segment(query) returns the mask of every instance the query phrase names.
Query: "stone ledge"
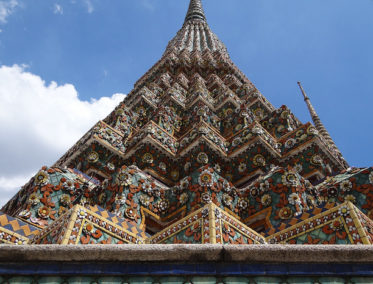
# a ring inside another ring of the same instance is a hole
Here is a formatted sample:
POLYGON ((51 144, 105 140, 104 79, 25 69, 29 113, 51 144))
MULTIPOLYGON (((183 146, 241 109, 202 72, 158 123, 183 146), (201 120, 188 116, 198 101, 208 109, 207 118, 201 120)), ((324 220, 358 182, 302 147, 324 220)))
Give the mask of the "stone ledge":
POLYGON ((17 262, 27 263, 36 262, 118 262, 126 262, 130 263, 147 262, 182 263, 215 262, 268 263, 373 263, 373 246, 323 245, 255 245, 242 246, 232 245, 227 246, 217 245, 82 245, 76 246, 70 245, 66 246, 58 245, 27 245, 23 246, 7 245, 0 245, 0 263, 17 262))

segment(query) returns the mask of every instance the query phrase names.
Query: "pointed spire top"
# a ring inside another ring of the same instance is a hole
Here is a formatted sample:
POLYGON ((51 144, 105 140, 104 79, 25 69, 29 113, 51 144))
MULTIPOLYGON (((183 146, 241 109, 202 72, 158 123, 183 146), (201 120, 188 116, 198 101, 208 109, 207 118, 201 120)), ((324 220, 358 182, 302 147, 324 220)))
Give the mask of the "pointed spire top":
POLYGON ((206 20, 206 19, 202 5, 201 0, 190 0, 189 8, 185 19, 185 22, 187 22, 191 20, 195 20, 196 19, 201 20, 205 22, 206 20))
POLYGON ((312 119, 316 128, 324 139, 326 140, 329 145, 330 148, 336 152, 338 157, 340 158, 342 163, 343 163, 345 168, 349 167, 348 163, 346 162, 338 148, 328 132, 322 122, 315 110, 301 83, 302 82, 297 82, 299 86, 310 113, 312 119))

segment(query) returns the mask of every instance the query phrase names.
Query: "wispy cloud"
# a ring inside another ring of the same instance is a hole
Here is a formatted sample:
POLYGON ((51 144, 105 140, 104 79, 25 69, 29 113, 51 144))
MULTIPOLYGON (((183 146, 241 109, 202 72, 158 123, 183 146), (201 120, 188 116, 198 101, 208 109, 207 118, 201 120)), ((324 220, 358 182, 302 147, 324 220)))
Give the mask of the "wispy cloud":
POLYGON ((94 11, 94 7, 91 1, 92 0, 83 0, 83 2, 86 6, 87 7, 87 11, 88 13, 92 13, 94 11))
POLYGON ((150 11, 154 11, 155 9, 155 7, 153 3, 149 0, 141 0, 140 2, 142 6, 146 9, 150 11))
POLYGON ((19 4, 17 0, 3 0, 1 1, 0 2, 0 23, 5 23, 7 22, 7 18, 11 15, 19 4))
POLYGON ((58 14, 62 15, 63 13, 63 7, 61 5, 57 4, 55 4, 54 7, 54 14, 58 14))

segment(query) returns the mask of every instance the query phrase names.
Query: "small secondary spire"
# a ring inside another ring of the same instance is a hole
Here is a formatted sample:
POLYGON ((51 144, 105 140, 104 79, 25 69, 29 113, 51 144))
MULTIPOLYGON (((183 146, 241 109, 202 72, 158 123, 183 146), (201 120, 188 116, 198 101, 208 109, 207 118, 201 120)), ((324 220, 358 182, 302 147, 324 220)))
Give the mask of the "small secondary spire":
POLYGON ((185 20, 185 22, 196 19, 199 20, 206 21, 206 19, 202 5, 201 0, 191 0, 189 6, 189 7, 185 20))
POLYGON ((347 163, 344 159, 341 153, 333 140, 323 124, 312 104, 309 98, 303 88, 301 84, 301 82, 297 82, 299 86, 310 113, 313 122, 316 128, 322 136, 325 139, 332 149, 336 151, 344 161, 346 167, 348 167, 347 163))

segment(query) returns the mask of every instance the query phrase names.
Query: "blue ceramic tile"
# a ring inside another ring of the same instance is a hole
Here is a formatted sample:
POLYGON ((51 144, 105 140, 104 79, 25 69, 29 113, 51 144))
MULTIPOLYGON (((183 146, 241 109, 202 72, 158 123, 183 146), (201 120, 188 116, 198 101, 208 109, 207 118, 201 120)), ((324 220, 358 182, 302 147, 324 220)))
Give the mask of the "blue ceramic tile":
POLYGON ((183 265, 175 265, 173 268, 174 274, 179 275, 192 275, 197 273, 197 269, 196 265, 192 264, 187 264, 183 265))
POLYGON ((355 265, 352 267, 354 276, 355 275, 364 275, 368 276, 372 275, 373 277, 373 265, 367 264, 358 264, 360 265, 355 265))
POLYGON ((240 275, 242 274, 241 267, 242 269, 241 264, 220 264, 216 266, 216 271, 218 275, 240 275))
POLYGON ((243 275, 264 275, 266 274, 265 269, 265 265, 251 264, 241 264, 241 270, 243 275))

